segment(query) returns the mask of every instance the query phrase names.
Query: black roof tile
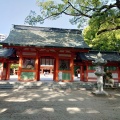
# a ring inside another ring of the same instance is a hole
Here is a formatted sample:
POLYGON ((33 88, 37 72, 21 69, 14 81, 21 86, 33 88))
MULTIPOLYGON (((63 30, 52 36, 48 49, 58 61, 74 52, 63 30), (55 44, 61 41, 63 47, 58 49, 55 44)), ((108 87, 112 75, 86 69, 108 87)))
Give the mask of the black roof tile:
MULTIPOLYGON (((103 51, 99 52, 102 54, 102 58, 108 61, 113 61, 120 62, 120 54, 117 52, 103 52, 105 51, 101 52, 103 51)), ((99 51, 89 51, 89 53, 79 53, 79 57, 83 60, 88 61, 94 61, 97 57, 97 53, 98 55, 99 51)))
POLYGON ((89 49, 89 47, 84 41, 80 30, 72 29, 68 29, 54 28, 40 27, 32 26, 14 25, 13 30, 11 30, 9 36, 0 44, 14 45, 25 46, 29 46, 46 47, 63 47, 74 48, 89 49))

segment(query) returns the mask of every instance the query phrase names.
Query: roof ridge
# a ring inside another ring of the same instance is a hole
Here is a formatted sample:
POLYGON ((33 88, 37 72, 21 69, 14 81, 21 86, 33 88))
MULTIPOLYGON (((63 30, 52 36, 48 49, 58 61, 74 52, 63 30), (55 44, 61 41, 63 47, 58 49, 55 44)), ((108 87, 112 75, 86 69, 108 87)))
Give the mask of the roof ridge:
POLYGON ((14 30, 15 29, 22 30, 29 30, 42 31, 51 32, 49 31, 56 32, 68 33, 81 34, 82 32, 82 31, 78 29, 69 29, 59 28, 49 27, 45 27, 33 26, 19 25, 13 25, 14 30))
POLYGON ((105 53, 113 53, 118 54, 120 52, 116 51, 105 51, 93 50, 89 50, 89 53, 98 53, 99 52, 104 54, 105 53))

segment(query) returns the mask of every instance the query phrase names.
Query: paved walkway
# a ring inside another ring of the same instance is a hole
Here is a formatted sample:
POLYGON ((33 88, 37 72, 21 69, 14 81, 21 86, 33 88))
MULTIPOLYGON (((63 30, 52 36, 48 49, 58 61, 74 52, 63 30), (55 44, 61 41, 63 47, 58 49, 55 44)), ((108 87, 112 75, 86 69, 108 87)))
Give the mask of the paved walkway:
POLYGON ((85 89, 81 88, 80 90, 76 90, 72 91, 71 90, 61 91, 51 90, 46 87, 41 88, 37 89, 0 89, 0 120, 120 120, 120 91, 118 90, 112 90, 106 91, 111 94, 110 95, 106 97, 101 96, 101 97, 94 96, 91 92, 92 91, 86 91, 85 89))

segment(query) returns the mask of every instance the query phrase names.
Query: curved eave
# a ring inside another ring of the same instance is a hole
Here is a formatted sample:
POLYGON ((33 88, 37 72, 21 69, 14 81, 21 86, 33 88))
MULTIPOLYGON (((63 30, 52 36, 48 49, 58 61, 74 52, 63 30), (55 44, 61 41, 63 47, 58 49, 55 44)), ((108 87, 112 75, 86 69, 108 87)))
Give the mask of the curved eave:
POLYGON ((35 47, 48 48, 63 48, 72 49, 70 48, 75 49, 83 49, 90 50, 90 48, 86 48, 78 47, 70 47, 64 46, 66 47, 60 46, 51 46, 43 45, 45 46, 33 45, 26 45, 20 44, 6 43, 2 43, 4 42, 0 43, 3 45, 10 46, 14 46, 27 47, 35 47))

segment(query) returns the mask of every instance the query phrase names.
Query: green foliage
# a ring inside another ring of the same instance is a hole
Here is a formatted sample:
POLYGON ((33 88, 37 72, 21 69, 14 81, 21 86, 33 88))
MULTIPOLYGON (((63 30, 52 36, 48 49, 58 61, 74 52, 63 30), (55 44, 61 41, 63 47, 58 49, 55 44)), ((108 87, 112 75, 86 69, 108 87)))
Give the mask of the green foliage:
POLYGON ((18 64, 11 64, 11 69, 16 69, 20 66, 18 64))
POLYGON ((74 17, 69 21, 73 24, 79 23, 78 24, 78 25, 82 25, 80 21, 84 21, 86 22, 88 18, 92 15, 93 8, 101 5, 101 4, 100 0, 62 0, 58 2, 57 0, 46 0, 41 2, 41 0, 37 0, 36 2, 38 6, 39 8, 40 6, 40 13, 39 17, 34 11, 31 11, 29 15, 26 17, 25 22, 26 23, 31 24, 29 25, 34 25, 38 22, 43 23, 44 20, 47 19, 55 19, 59 17, 63 14, 68 15, 74 17))
POLYGON ((116 26, 120 26, 120 18, 118 16, 118 11, 117 13, 115 9, 111 10, 104 14, 98 17, 94 17, 89 20, 89 27, 86 28, 83 33, 84 37, 85 40, 88 45, 94 49, 108 51, 120 51, 120 36, 119 32, 120 34, 120 29, 113 29, 118 27, 116 26))
POLYGON ((83 35, 84 33, 84 39, 87 44, 94 49, 98 50, 107 51, 120 51, 120 45, 119 47, 120 43, 120 30, 116 30, 109 32, 104 32, 99 35, 96 34, 96 31, 89 26, 89 27, 85 29, 83 35))
POLYGON ((33 25, 34 25, 39 22, 42 23, 43 23, 45 19, 56 19, 62 15, 63 14, 67 15, 72 16, 72 20, 71 18, 70 21, 72 24, 78 24, 78 26, 86 25, 82 23, 88 23, 88 20, 88 19, 92 19, 91 20, 89 23, 90 25, 93 21, 94 23, 94 19, 97 19, 97 23, 98 27, 101 23, 101 21, 103 22, 105 20, 109 18, 110 19, 114 17, 112 16, 117 16, 118 13, 120 15, 118 5, 119 7, 120 2, 117 3, 117 1, 113 1, 112 4, 107 1, 109 0, 58 0, 60 1, 54 0, 46 0, 41 2, 41 0, 37 0, 36 2, 38 6, 39 8, 40 6, 40 14, 38 15, 33 11, 31 11, 29 15, 26 17, 25 22, 26 23, 33 25), (112 9, 114 9, 115 12, 114 13, 112 9))
POLYGON ((26 23, 33 25, 34 25, 39 22, 42 23, 43 23, 45 19, 56 19, 62 15, 63 14, 67 15, 72 16, 72 20, 71 18, 70 21, 72 24, 78 24, 78 26, 79 26, 86 25, 82 23, 87 23, 89 18, 90 19, 91 19, 89 23, 90 24, 97 20, 97 25, 100 26, 101 22, 103 22, 105 20, 110 20, 115 17, 120 15, 119 9, 120 1, 115 0, 110 3, 109 0, 58 0, 60 1, 54 0, 45 0, 41 2, 41 0, 36 0, 37 6, 40 7, 40 14, 38 15, 34 12, 36 11, 31 11, 29 15, 26 17, 25 22, 26 23), (113 10, 114 8, 114 12, 113 10))

